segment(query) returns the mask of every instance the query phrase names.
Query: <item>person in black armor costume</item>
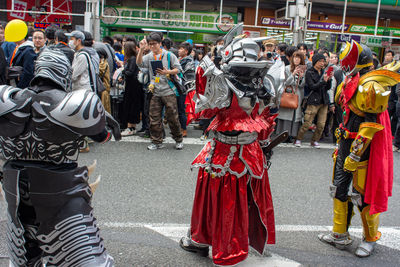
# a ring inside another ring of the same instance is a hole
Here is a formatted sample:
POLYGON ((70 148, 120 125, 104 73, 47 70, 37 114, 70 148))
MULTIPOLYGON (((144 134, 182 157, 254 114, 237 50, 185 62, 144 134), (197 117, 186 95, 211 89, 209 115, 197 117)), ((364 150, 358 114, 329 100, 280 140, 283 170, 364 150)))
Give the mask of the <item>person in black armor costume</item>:
POLYGON ((7 235, 6 240, 10 256, 10 266, 18 266, 97 267, 114 266, 114 259, 106 252, 91 205, 93 190, 88 182, 90 172, 87 166, 79 167, 77 161, 80 144, 85 136, 102 143, 107 142, 113 134, 116 140, 120 140, 120 132, 118 124, 109 114, 105 112, 100 100, 95 93, 85 90, 71 91, 71 65, 65 55, 58 49, 44 49, 35 62, 35 75, 28 88, 22 89, 9 86, 0 86, 0 152, 7 161, 4 165, 2 183, 8 208, 7 235))

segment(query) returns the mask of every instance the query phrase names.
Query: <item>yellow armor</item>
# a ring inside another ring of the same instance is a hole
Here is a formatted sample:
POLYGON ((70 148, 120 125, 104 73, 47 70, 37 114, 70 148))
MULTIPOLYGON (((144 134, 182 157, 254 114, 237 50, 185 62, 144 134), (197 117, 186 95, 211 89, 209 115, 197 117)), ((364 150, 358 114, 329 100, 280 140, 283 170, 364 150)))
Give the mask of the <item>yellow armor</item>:
POLYGON ((377 214, 370 215, 370 205, 369 205, 364 208, 363 209, 361 213, 361 217, 363 225, 363 231, 365 239, 368 242, 374 242, 380 239, 381 235, 382 234, 378 231, 379 223, 379 217, 380 213, 375 213, 377 214))
POLYGON ((381 124, 370 122, 365 122, 360 124, 360 127, 357 136, 353 142, 351 147, 350 154, 346 159, 344 165, 344 169, 347 171, 354 172, 357 168, 360 162, 360 159, 372 140, 372 139, 376 132, 385 129, 381 124))
POLYGON ((379 69, 379 70, 383 69, 392 71, 397 72, 400 68, 400 61, 394 61, 380 68, 379 69))
POLYGON ((367 173, 369 160, 364 160, 366 161, 358 162, 357 163, 356 169, 353 173, 353 186, 360 194, 364 196, 365 192, 365 188, 367 173))
POLYGON ((360 78, 358 89, 352 98, 350 103, 353 108, 357 109, 362 112, 371 113, 380 113, 384 112, 387 108, 390 94, 390 86, 396 85, 400 80, 400 74, 394 72, 390 70, 378 70, 367 73, 360 78))
POLYGON ((344 202, 343 202, 336 198, 334 198, 333 201, 333 213, 334 211, 333 220, 333 230, 331 230, 335 233, 342 234, 346 232, 347 232, 348 228, 347 219, 349 210, 348 209, 348 201, 344 202))

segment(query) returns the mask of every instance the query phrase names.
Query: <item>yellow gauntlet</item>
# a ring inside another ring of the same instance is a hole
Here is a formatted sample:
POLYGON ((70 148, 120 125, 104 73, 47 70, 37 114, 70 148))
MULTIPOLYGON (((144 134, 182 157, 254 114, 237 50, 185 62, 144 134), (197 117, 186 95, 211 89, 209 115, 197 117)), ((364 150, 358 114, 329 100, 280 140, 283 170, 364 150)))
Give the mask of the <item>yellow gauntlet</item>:
POLYGON ((350 172, 354 172, 359 164, 361 157, 370 144, 375 133, 385 128, 384 126, 378 123, 370 122, 365 122, 360 124, 360 127, 357 136, 353 142, 350 150, 350 154, 345 160, 344 166, 344 170, 350 172))

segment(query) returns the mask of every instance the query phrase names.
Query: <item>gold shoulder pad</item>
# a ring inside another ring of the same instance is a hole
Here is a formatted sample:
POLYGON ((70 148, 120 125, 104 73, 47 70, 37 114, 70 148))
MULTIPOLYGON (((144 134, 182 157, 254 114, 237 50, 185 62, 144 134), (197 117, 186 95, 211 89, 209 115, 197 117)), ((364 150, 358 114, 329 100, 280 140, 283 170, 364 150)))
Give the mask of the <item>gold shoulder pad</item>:
POLYGON ((370 113, 380 113, 386 110, 388 105, 388 102, 391 90, 390 90, 389 86, 393 86, 400 82, 400 74, 389 70, 376 70, 368 73, 364 75, 360 78, 359 85, 358 89, 355 95, 351 101, 354 106, 358 109, 363 112, 370 113))
POLYGON ((388 70, 396 72, 400 69, 400 61, 394 61, 378 69, 379 70, 388 70))

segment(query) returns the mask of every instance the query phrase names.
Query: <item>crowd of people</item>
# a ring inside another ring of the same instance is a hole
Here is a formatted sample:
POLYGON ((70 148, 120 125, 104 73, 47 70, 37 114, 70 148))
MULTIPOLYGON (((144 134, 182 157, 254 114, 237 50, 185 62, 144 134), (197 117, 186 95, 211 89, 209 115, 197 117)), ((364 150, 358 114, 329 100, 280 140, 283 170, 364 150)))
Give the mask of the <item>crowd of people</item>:
MULTIPOLYGON (((202 140, 207 139, 207 128, 211 119, 198 120, 189 106, 195 91, 195 71, 204 55, 208 54, 218 67, 221 60, 220 51, 224 41, 221 36, 212 45, 210 51, 194 48, 192 40, 176 44, 160 32, 151 32, 140 42, 133 36, 124 36, 117 34, 112 37, 106 35, 101 42, 94 41, 91 33, 84 31, 65 32, 51 25, 43 31, 30 28, 25 39, 16 43, 4 41, 4 24, 0 28, 0 84, 12 84, 22 88, 27 88, 33 77, 35 58, 46 48, 61 50, 71 62, 73 71, 72 80, 72 90, 85 89, 97 92, 107 112, 112 113, 120 123, 123 137, 137 135, 150 139, 149 151, 162 148, 165 135, 164 124, 168 124, 177 149, 183 149, 182 138, 187 137, 187 124, 195 123, 194 128, 203 131, 202 140), (113 95, 122 94, 122 103, 113 103, 113 95), (123 92, 112 90, 118 86, 123 92)), ((342 121, 342 111, 335 103, 334 99, 337 89, 344 80, 343 72, 340 68, 338 55, 323 47, 311 52, 304 42, 296 46, 291 46, 285 43, 278 43, 274 38, 263 41, 258 59, 282 60, 286 66, 285 71, 285 83, 278 95, 278 103, 289 94, 297 95, 297 106, 287 108, 285 100, 279 108, 275 133, 289 132, 288 142, 300 147, 306 131, 312 131, 311 147, 319 148, 321 139, 332 139, 332 143, 336 144, 335 130, 342 121)), ((398 101, 400 91, 398 86, 393 86, 388 109, 391 119, 392 132, 394 137, 394 151, 400 152, 399 106, 398 101)), ((389 49, 385 54, 381 63, 374 52, 373 70, 395 62, 395 53, 389 49)), ((89 151, 87 145, 82 151, 89 151)))
MULTIPOLYGON (((309 52, 306 44, 300 44, 296 47, 279 44, 276 51, 287 66, 285 70, 285 82, 284 89, 279 96, 282 97, 282 92, 289 93, 294 92, 298 95, 299 103, 298 107, 294 109, 290 108, 280 107, 277 122, 276 132, 289 131, 289 137, 287 142, 293 143, 297 147, 301 147, 305 132, 309 130, 313 131, 311 142, 311 146, 316 148, 320 147, 319 141, 324 138, 331 138, 332 143, 336 145, 336 137, 334 133, 337 128, 343 120, 343 112, 334 100, 338 88, 344 80, 343 70, 339 67, 339 59, 338 54, 334 53, 323 47, 309 52)), ((396 114, 396 105, 399 95, 399 85, 392 88, 391 98, 389 105, 389 113, 391 117, 393 136, 396 136, 395 140, 399 139, 400 131, 396 133, 398 116, 396 114)), ((395 53, 389 49, 385 54, 383 63, 379 62, 376 53, 373 53, 374 58, 371 70, 386 66, 394 63, 395 53)), ((398 140, 394 145, 394 151, 399 152, 398 140)), ((270 39, 266 44, 270 46, 274 45, 270 39)))

